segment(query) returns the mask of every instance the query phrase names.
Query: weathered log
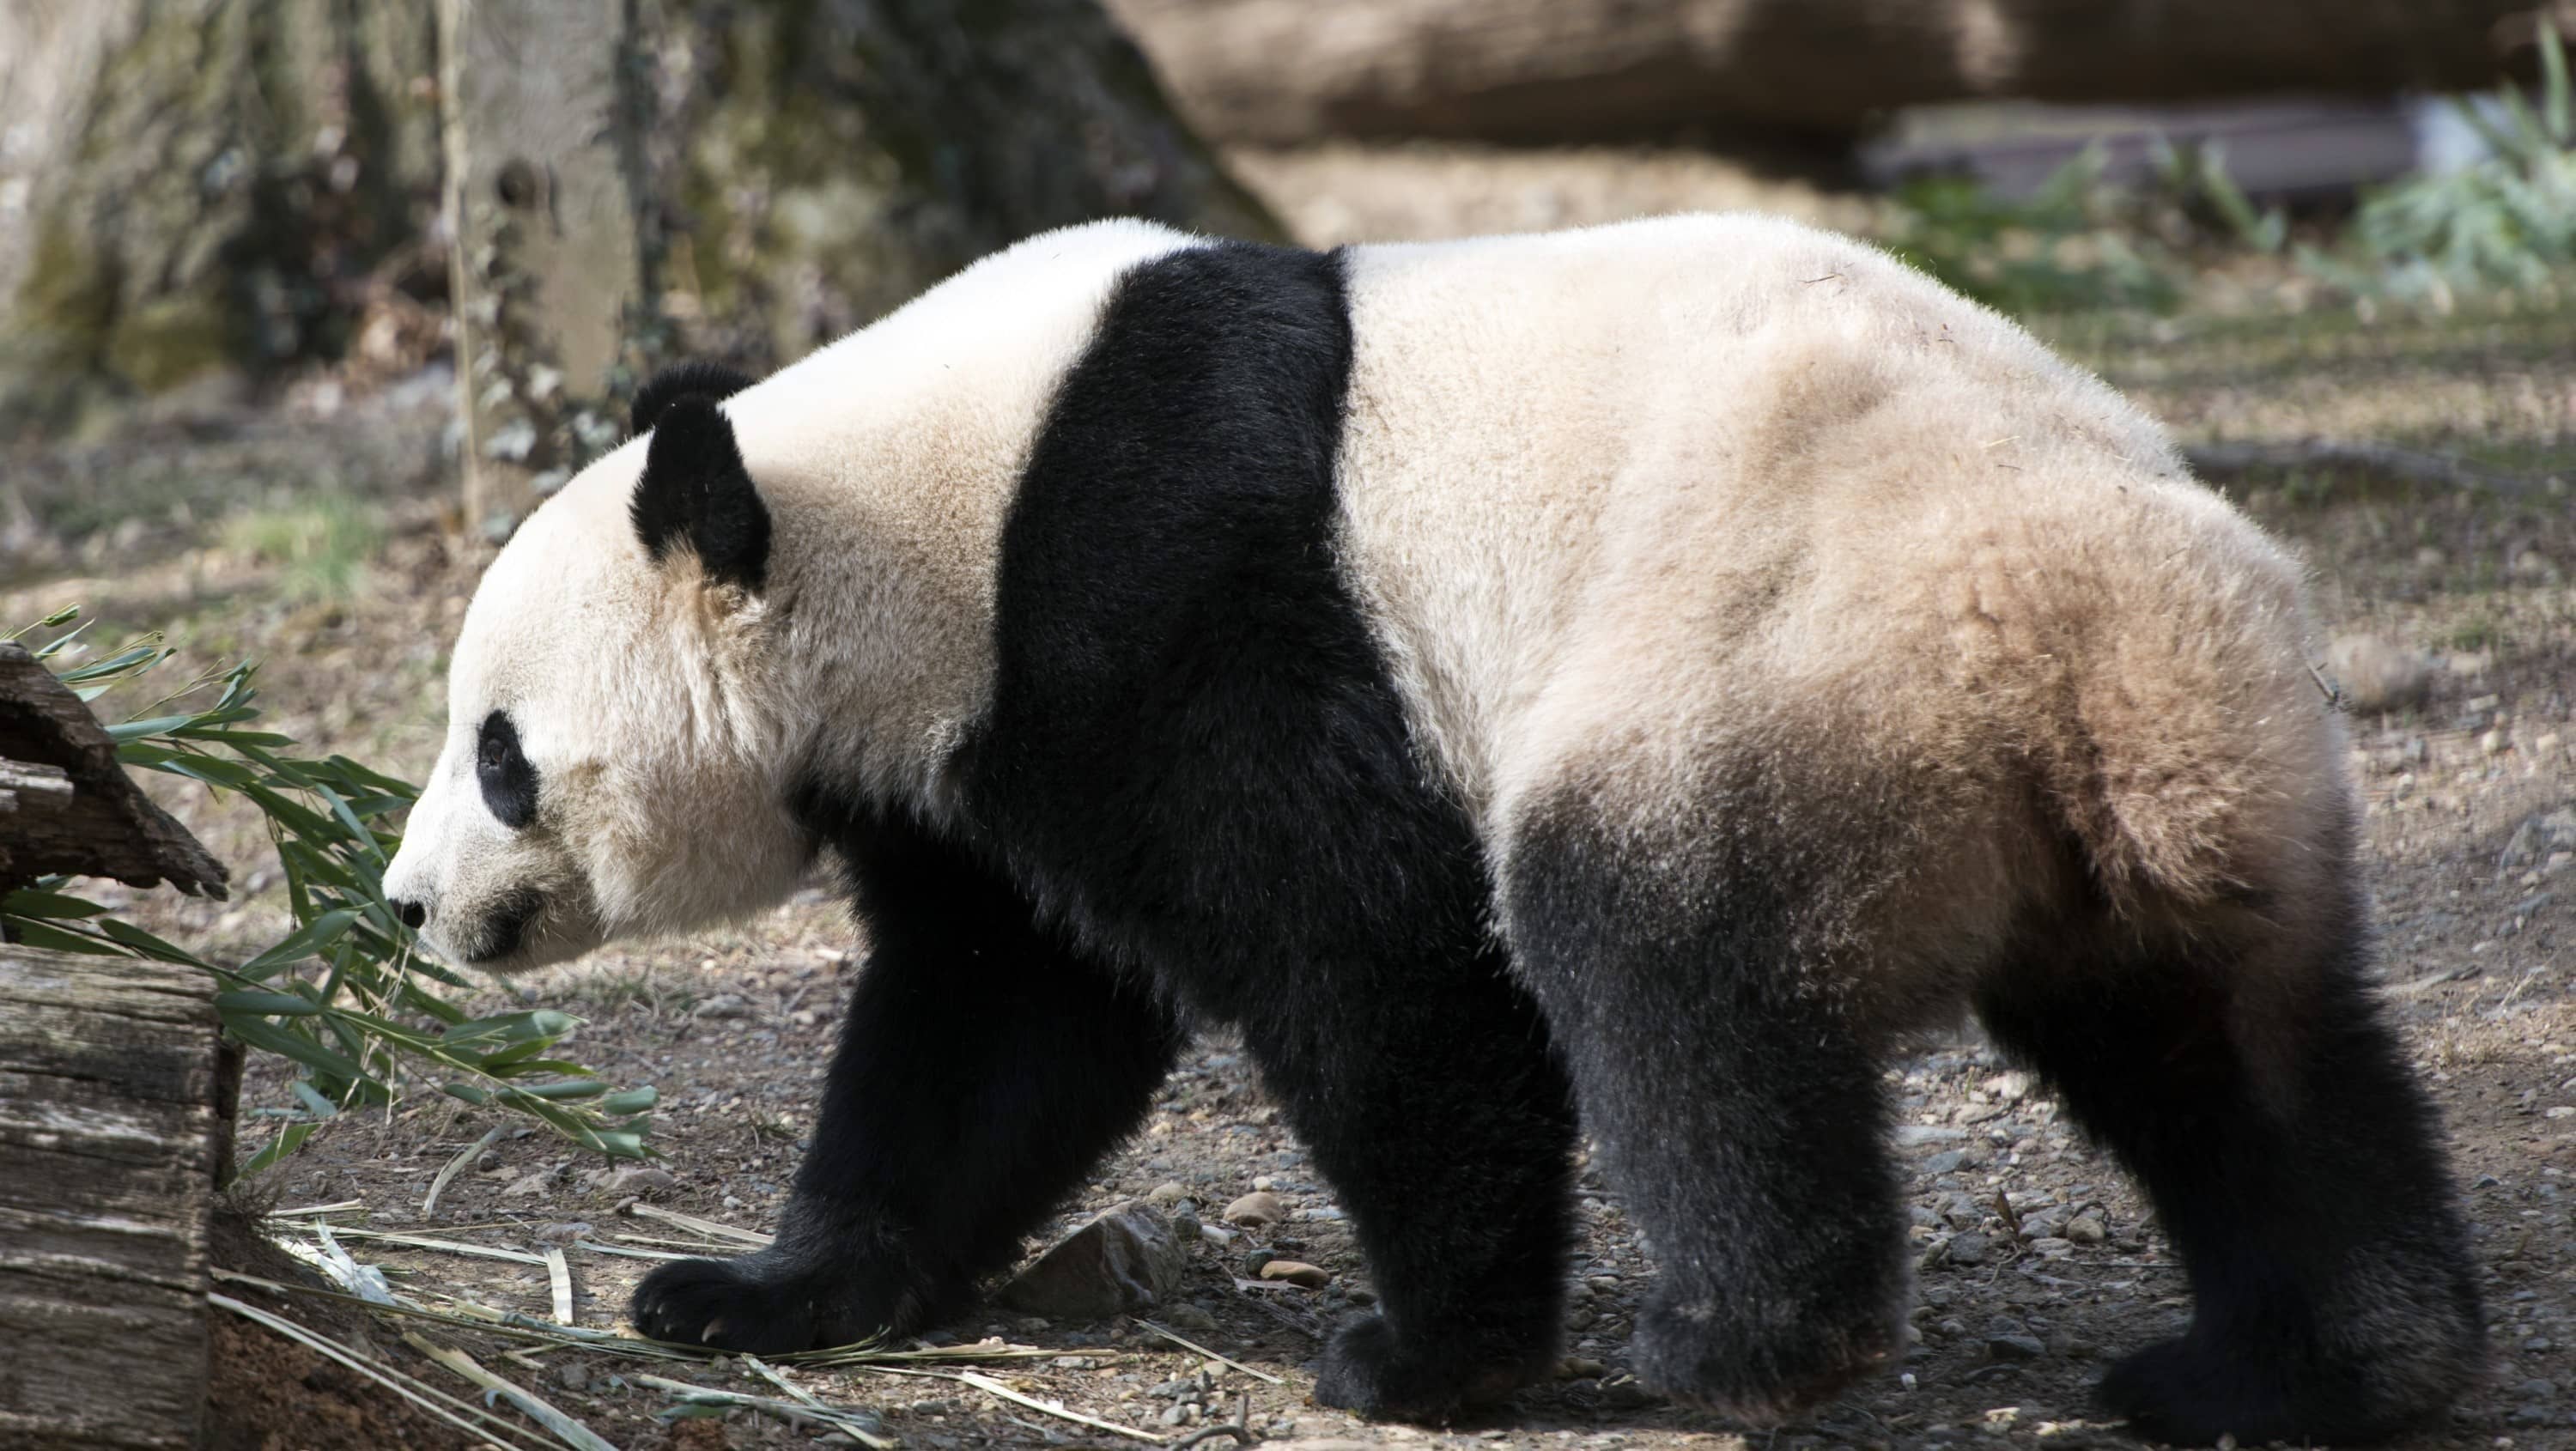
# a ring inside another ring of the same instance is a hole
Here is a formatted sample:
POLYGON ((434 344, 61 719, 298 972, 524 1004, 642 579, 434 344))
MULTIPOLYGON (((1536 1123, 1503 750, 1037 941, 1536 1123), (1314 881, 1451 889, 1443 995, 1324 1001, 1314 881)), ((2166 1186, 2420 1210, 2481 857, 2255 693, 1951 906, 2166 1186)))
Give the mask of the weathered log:
POLYGON ((132 886, 152 887, 166 879, 186 892, 224 897, 225 870, 178 823, 134 786, 117 760, 115 743, 80 700, 22 646, 0 640, 0 798, 0 894, 37 876, 56 873, 110 877, 132 886))
POLYGON ((2531 29, 2532 0, 1671 0, 1108 0, 1154 58, 1197 128, 1215 139, 1281 143, 1333 135, 1555 142, 1664 136, 1686 127, 1850 134, 1891 108, 1953 100, 2010 97, 2077 102, 2171 100, 2293 91, 2378 96, 2404 87, 2459 88, 2487 84, 2531 29))
POLYGON ((192 968, 143 960, 82 956, 0 945, 0 1346, 0 1444, 15 1448, 185 1448, 201 1437, 208 1369, 207 1288, 209 1218, 219 1171, 231 1158, 231 1087, 239 1068, 223 1051, 211 979, 192 968))

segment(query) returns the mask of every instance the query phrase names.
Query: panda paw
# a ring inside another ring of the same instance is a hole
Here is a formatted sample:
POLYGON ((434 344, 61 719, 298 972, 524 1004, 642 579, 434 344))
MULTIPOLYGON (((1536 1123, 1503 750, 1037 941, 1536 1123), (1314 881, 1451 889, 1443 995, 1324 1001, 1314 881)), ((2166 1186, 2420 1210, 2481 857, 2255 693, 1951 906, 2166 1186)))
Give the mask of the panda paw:
POLYGON ((1328 1343, 1313 1391, 1315 1403, 1368 1418, 1443 1424, 1464 1411, 1499 1402, 1536 1377, 1539 1366, 1513 1364, 1514 1356, 1478 1356, 1457 1338, 1442 1338, 1439 1344, 1413 1348, 1399 1341, 1386 1319, 1375 1314, 1348 1323, 1328 1343))
POLYGON ((1730 1303, 1722 1299, 1690 1300, 1658 1294, 1641 1309, 1631 1346, 1636 1373, 1642 1383, 1683 1403, 1759 1426, 1772 1426, 1833 1396, 1858 1378, 1893 1363, 1898 1334, 1890 1317, 1873 1317, 1855 1322, 1783 1325, 1773 1321, 1754 1323, 1729 1314, 1730 1303))
POLYGON ((918 1297, 872 1285, 845 1270, 763 1253, 730 1260, 695 1259, 665 1263, 647 1276, 634 1293, 629 1314, 638 1331, 651 1339, 764 1355, 843 1345, 877 1336, 909 1333, 920 1321, 918 1297))

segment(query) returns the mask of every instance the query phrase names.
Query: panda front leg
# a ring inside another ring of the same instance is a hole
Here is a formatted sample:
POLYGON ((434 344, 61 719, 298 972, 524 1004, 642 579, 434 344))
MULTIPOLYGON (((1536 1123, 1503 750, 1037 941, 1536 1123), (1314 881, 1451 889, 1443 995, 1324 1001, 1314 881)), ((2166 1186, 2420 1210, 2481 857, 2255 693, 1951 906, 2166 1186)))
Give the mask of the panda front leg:
POLYGON ((1576 1127, 1571 1096, 1535 1004, 1511 981, 1504 957, 1489 946, 1469 942, 1446 958, 1420 963, 1375 961, 1343 974, 1312 963, 1292 997, 1242 1022, 1248 1050, 1351 1221, 1378 1294, 1379 1310, 1342 1326, 1327 1345, 1313 1393, 1318 1403, 1373 1417, 1438 1422, 1468 1408, 1500 1399, 1552 1369, 1561 1329, 1565 1262, 1572 1244, 1570 1175, 1576 1127))
POLYGON ((1647 1239, 1659 1276, 1639 1314, 1631 1354, 1640 1380, 1680 1401, 1758 1424, 1775 1424, 1901 1356, 1906 1269, 1900 1186, 1885 1144, 1888 1122, 1877 1052, 1817 963, 1801 961, 1800 896, 1785 864, 1729 866, 1719 853, 1650 845, 1651 834, 1610 828, 1580 799, 1523 812, 1506 873, 1506 908, 1519 971, 1547 1012, 1610 1183, 1647 1239))
POLYGON ((1139 1123, 1187 1035, 1153 994, 1075 953, 1035 924, 1019 895, 975 863, 920 833, 879 827, 845 848, 857 876, 870 944, 824 1090, 815 1131, 773 1246, 737 1260, 687 1260, 658 1267, 635 1292, 631 1319, 649 1337, 755 1353, 781 1353, 913 1331, 961 1310, 978 1277, 1007 1265, 1028 1233, 1139 1123))

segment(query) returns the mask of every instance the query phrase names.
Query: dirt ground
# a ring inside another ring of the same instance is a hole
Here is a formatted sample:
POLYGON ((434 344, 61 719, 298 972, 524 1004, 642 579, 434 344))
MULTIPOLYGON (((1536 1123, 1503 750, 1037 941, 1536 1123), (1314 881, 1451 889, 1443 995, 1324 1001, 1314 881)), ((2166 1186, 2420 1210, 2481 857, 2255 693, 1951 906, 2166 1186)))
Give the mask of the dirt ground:
MULTIPOLYGON (((2047 331, 2195 441, 2358 437, 2468 454, 2542 482, 2520 495, 2288 477, 2247 485, 2236 496, 2307 558, 2350 707, 2387 996, 2448 1118, 2494 1324, 2495 1375, 2425 1447, 2576 1447, 2576 668, 2576 305, 2528 302, 2428 319, 2287 306, 2271 316, 2066 323, 2047 331)), ((1196 1044, 1137 1140, 1104 1166, 1057 1227, 1126 1199, 1192 1200, 1207 1225, 1244 1193, 1268 1188, 1287 1208, 1275 1227, 1191 1244, 1189 1277, 1157 1321, 1236 1365, 1201 1359, 1136 1323, 1051 1323, 983 1310, 930 1338, 1018 1342, 1046 1353, 989 1371, 1026 1395, 1175 1444, 1249 1403, 1248 1431, 1274 1444, 1550 1448, 2076 1447, 2135 1443, 2088 1415, 2088 1389, 2109 1358, 2179 1328, 2188 1312, 2182 1275, 2132 1188, 1971 1033, 1932 1042, 1890 1074, 1918 1256, 1914 1349, 1900 1366, 1797 1424, 1755 1433, 1664 1404, 1624 1375, 1628 1328, 1652 1269, 1616 1198, 1587 1170, 1563 1373, 1485 1421, 1438 1432, 1360 1424, 1306 1400, 1320 1331, 1370 1295, 1342 1215, 1226 1038, 1196 1044), (1331 1276, 1320 1290, 1250 1280, 1257 1250, 1315 1263, 1331 1276)), ((482 556, 444 534, 446 392, 436 371, 364 398, 309 387, 261 417, 145 430, 100 448, 17 460, 0 481, 0 629, 80 599, 116 629, 165 628, 195 664, 258 657, 275 728, 414 776, 436 753, 445 651, 482 556), (229 520, 305 509, 323 495, 358 502, 378 527, 354 590, 315 592, 229 520)), ((656 1167, 630 1174, 510 1125, 421 1213, 434 1176, 502 1121, 432 1093, 327 1127, 259 1186, 282 1210, 356 1199, 332 1223, 520 1253, 566 1247, 580 1326, 615 1329, 648 1257, 700 1242, 654 1208, 757 1231, 775 1226, 860 944, 821 888, 745 927, 615 953, 482 998, 561 1005, 586 1020, 568 1051, 617 1083, 657 1085, 656 1167)), ((1246 170, 1317 236, 1576 221, 1702 195, 1689 161, 1494 161, 1406 151, 1391 158, 1252 158, 1246 170), (1442 215, 1389 215, 1405 195, 1475 198, 1442 215)), ((223 1329, 224 1357, 241 1450, 463 1442, 437 1422, 402 1418, 317 1359, 237 1323, 223 1329)), ((752 1412, 666 1423, 671 1397, 637 1381, 633 1362, 438 1332, 622 1447, 849 1444, 752 1412)), ((1123 1443, 959 1382, 871 1372, 795 1372, 795 1383, 913 1448, 1123 1443)), ((208 905, 109 891, 147 925, 205 945, 250 947, 274 936, 277 898, 251 822, 175 793, 167 799, 237 871, 235 901, 208 905)), ((543 1266, 350 1236, 342 1244, 420 1302, 552 1315, 543 1266)), ((648 1368, 695 1384, 778 1393, 738 1361, 648 1368)), ((245 1099, 254 1111, 290 1105, 274 1061, 257 1062, 245 1099)), ((242 1296, 317 1325, 311 1301, 242 1296)))

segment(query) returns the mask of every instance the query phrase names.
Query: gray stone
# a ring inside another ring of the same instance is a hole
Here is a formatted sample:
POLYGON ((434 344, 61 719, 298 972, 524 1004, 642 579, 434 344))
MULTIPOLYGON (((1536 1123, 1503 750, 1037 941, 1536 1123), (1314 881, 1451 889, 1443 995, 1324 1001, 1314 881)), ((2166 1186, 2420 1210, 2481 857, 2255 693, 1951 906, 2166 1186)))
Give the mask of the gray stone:
POLYGON ((1180 1283, 1186 1256, 1168 1221, 1149 1207, 1132 1201, 1107 1210, 1053 1246, 1002 1289, 998 1301, 1007 1308, 1056 1319, 1091 1320, 1152 1308, 1180 1283))
POLYGON ((1984 1263, 1989 1256, 1991 1248, 1990 1240, 1984 1233, 1963 1232, 1953 1236, 1947 1243, 1946 1258, 1952 1264, 1972 1266, 1984 1263))
POLYGON ((2038 1339, 2027 1334, 2014 1333, 1989 1336, 1987 1343, 1988 1354, 1994 1361, 2025 1361, 2037 1359, 2046 1354, 2046 1345, 2038 1339))

